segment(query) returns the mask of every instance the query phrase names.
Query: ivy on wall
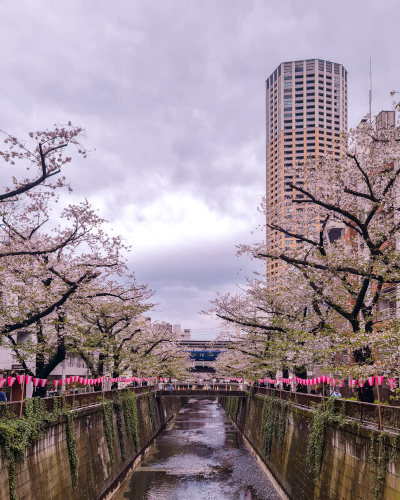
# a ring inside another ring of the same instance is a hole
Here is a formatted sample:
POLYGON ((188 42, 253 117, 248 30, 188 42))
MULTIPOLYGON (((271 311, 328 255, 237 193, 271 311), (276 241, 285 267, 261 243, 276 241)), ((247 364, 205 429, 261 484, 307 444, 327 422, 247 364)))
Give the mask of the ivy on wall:
POLYGON ((155 411, 154 400, 151 393, 150 389, 148 389, 147 394, 147 398, 149 411, 152 428, 153 432, 155 432, 157 428, 157 424, 156 420, 155 411))
POLYGON ((382 493, 385 477, 389 464, 397 462, 397 446, 399 435, 391 436, 384 432, 377 433, 377 437, 373 430, 370 435, 370 447, 369 454, 370 470, 372 474, 373 482, 372 491, 374 500, 380 500, 382 497, 382 493), (387 437, 391 437, 392 441, 390 448, 389 457, 387 455, 387 446, 385 442, 387 437))
POLYGON ((228 397, 227 399, 227 403, 225 411, 228 416, 235 421, 237 421, 237 417, 239 406, 239 402, 240 402, 238 397, 228 397))
POLYGON ((10 500, 19 500, 16 494, 15 477, 15 466, 17 462, 24 462, 25 458, 26 450, 31 446, 33 442, 43 438, 46 425, 55 421, 62 415, 66 416, 67 439, 67 446, 70 465, 73 488, 77 487, 79 461, 77 456, 74 427, 74 415, 64 400, 61 408, 58 399, 53 398, 53 409, 50 413, 46 409, 44 401, 40 398, 30 398, 25 400, 24 405, 24 413, 21 420, 8 410, 7 404, 3 404, 2 415, 0 422, 0 442, 3 447, 6 463, 9 473, 9 488, 10 500))
POLYGON ((66 432, 67 446, 70 465, 73 489, 76 489, 78 481, 78 469, 79 461, 76 450, 76 444, 74 428, 74 415, 70 410, 64 413, 66 417, 66 432))
POLYGON ((320 475, 322 465, 324 449, 324 438, 326 419, 325 412, 322 403, 321 403, 313 414, 310 430, 306 456, 306 463, 308 466, 309 470, 313 475, 314 479, 318 479, 320 475))
POLYGON ((281 400, 274 395, 264 397, 264 402, 262 411, 261 428, 262 451, 266 458, 269 459, 274 441, 277 449, 281 448, 283 444, 286 432, 288 409, 293 403, 290 401, 281 400))
POLYGON ((255 391, 255 385, 253 384, 250 388, 246 395, 246 399, 245 416, 245 422, 244 426, 246 425, 247 421, 249 415, 251 402, 254 397, 255 391))
POLYGON ((132 437, 134 441, 135 451, 138 452, 139 450, 140 442, 138 426, 137 405, 137 399, 135 394, 127 391, 123 393, 122 397, 123 403, 123 408, 125 423, 126 432, 128 437, 132 437))
POLYGON ((103 426, 110 458, 111 463, 114 463, 114 458, 113 445, 114 437, 113 414, 113 405, 112 401, 106 400, 102 402, 103 408, 103 426))
POLYGON ((117 430, 120 444, 121 458, 124 463, 126 459, 125 445, 123 431, 122 423, 123 419, 123 399, 119 394, 117 390, 115 390, 113 396, 113 402, 116 410, 117 424, 117 430))

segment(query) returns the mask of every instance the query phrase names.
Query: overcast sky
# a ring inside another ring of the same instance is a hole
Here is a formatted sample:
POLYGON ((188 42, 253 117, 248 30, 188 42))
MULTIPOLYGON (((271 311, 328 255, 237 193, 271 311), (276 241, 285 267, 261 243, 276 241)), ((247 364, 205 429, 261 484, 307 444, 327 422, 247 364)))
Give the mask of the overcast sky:
POLYGON ((343 63, 349 74, 349 123, 354 127, 368 110, 369 60, 371 55, 373 70, 373 112, 391 108, 390 89, 400 89, 399 74, 400 70, 398 33, 399 0, 351 0, 328 2, 317 0, 85 0, 62 2, 46 0, 14 0, 0 4, 1 128, 22 138, 29 132, 70 120, 88 131, 86 145, 97 150, 87 159, 74 162, 64 171, 75 192, 66 201, 78 201, 86 197, 133 246, 129 261, 139 280, 157 291, 155 298, 160 304, 153 318, 182 323, 196 330, 198 337, 218 325, 210 319, 197 314, 217 292, 230 290, 252 273, 255 265, 235 256, 235 245, 253 240, 251 232, 262 220, 256 211, 265 187, 265 80, 281 61, 317 58, 343 63))

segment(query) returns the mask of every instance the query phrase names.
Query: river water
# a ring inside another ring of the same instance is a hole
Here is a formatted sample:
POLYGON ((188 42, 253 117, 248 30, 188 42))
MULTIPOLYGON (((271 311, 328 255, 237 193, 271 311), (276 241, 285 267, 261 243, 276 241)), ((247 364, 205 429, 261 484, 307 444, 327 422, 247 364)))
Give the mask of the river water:
POLYGON ((280 500, 280 496, 266 477, 255 459, 245 446, 216 400, 192 399, 168 425, 163 434, 157 439, 144 459, 123 484, 113 500, 280 500))

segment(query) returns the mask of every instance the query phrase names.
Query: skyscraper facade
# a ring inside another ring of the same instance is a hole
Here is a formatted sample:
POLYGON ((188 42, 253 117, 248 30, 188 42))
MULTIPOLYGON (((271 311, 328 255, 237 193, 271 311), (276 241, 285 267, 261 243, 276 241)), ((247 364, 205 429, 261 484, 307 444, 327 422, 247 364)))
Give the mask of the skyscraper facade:
MULTIPOLYGON (((340 155, 343 147, 335 142, 340 138, 340 134, 348 129, 347 112, 347 72, 343 65, 319 59, 285 62, 280 64, 266 81, 266 192, 267 202, 273 206, 284 199, 288 211, 292 210, 290 199, 303 196, 295 193, 288 183, 301 181, 292 178, 287 169, 296 161, 303 161, 307 156, 340 155)), ((267 239, 275 248, 293 245, 295 241, 291 238, 285 238, 267 228, 267 239)), ((280 263, 267 263, 267 281, 281 272, 280 263)))

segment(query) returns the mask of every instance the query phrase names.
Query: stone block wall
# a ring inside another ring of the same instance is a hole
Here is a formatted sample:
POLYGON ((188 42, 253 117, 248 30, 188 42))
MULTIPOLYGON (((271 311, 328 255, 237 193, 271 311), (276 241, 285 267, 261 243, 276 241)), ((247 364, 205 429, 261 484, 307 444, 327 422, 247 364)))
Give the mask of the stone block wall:
MULTIPOLYGON (((110 498, 114 492, 140 459, 152 440, 172 417, 179 412, 186 402, 184 397, 155 398, 153 394, 157 425, 156 433, 152 430, 147 395, 141 393, 137 398, 138 429, 140 441, 139 450, 135 450, 133 439, 127 437, 124 420, 122 428, 126 459, 122 460, 115 409, 113 421, 114 433, 113 447, 114 463, 111 462, 103 425, 103 408, 101 404, 77 410, 74 425, 77 455, 79 459, 77 488, 73 490, 66 436, 66 424, 65 417, 61 417, 46 429, 44 438, 35 442, 27 451, 24 463, 16 463, 16 493, 18 500, 99 500, 110 498)), ((10 500, 9 479, 8 468, 1 449, 0 462, 0 500, 10 500)))
MULTIPOLYGON (((324 454, 320 477, 315 482, 305 462, 312 416, 312 411, 293 406, 288 409, 283 445, 278 446, 278 437, 273 435, 271 453, 268 459, 263 452, 261 427, 264 397, 255 396, 251 402, 247 418, 244 401, 239 407, 236 422, 239 431, 243 433, 244 438, 262 460, 270 473, 282 489, 285 497, 292 500, 375 500, 373 491, 377 483, 377 470, 371 471, 370 455, 371 429, 347 424, 340 428, 335 424, 326 425, 324 436, 324 454)), ((384 439, 386 456, 384 466, 383 479, 378 498, 386 500, 400 500, 400 439, 398 445, 394 435, 386 435, 384 439), (389 460, 391 452, 395 461, 389 460)), ((378 459, 380 453, 375 432, 374 456, 378 459)), ((227 406, 227 398, 221 398, 220 402, 225 409, 227 406)))

